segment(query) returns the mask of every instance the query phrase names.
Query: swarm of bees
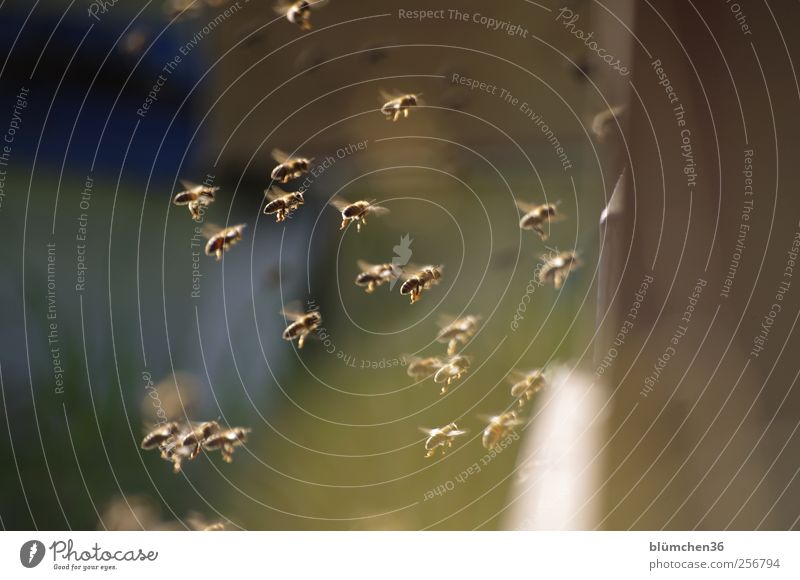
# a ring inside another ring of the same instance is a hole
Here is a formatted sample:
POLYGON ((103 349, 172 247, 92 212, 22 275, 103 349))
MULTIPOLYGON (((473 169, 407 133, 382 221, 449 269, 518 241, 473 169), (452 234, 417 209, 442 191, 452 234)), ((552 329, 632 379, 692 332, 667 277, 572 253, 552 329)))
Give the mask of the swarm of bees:
POLYGON ((176 194, 173 199, 174 205, 186 205, 194 221, 201 221, 205 208, 215 201, 215 194, 219 189, 219 187, 213 187, 202 184, 196 184, 186 180, 180 180, 184 190, 176 194))
POLYGON ((395 122, 402 117, 407 118, 412 107, 418 107, 420 94, 391 94, 385 91, 381 91, 380 95, 383 103, 380 110, 387 120, 395 122))
POLYGON ((276 13, 283 16, 291 23, 300 27, 301 30, 307 31, 312 29, 311 18, 312 9, 315 10, 327 4, 327 0, 300 0, 293 2, 282 1, 273 7, 276 13))
POLYGON ((240 427, 224 428, 216 421, 208 421, 197 423, 181 423, 173 421, 159 425, 147 433, 141 443, 141 448, 145 450, 159 449, 162 459, 173 462, 173 470, 176 474, 181 471, 183 461, 194 460, 202 450, 211 451, 220 450, 224 461, 229 463, 233 461, 233 454, 236 447, 245 443, 250 429, 240 427))
POLYGON ((282 337, 284 340, 291 341, 297 340, 299 349, 303 348, 305 341, 320 325, 322 321, 321 313, 317 310, 311 310, 305 313, 296 311, 289 309, 285 309, 280 312, 288 319, 292 321, 283 332, 282 337))
POLYGON ((341 213, 342 220, 340 230, 344 230, 351 222, 356 222, 357 230, 360 233, 362 225, 366 225, 366 218, 370 215, 380 216, 388 214, 389 210, 382 206, 374 205, 375 200, 368 201, 362 200, 352 203, 340 198, 333 198, 330 203, 335 208, 341 213))

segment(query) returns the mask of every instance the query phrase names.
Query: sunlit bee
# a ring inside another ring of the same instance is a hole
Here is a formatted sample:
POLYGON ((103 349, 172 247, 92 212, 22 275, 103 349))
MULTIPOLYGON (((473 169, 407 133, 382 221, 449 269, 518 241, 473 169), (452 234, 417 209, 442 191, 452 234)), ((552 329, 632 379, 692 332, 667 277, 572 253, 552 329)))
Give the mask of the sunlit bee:
POLYGON ((442 325, 441 329, 437 336, 437 342, 448 344, 447 352, 448 356, 454 355, 457 349, 459 344, 465 345, 477 330, 479 324, 480 316, 469 315, 456 319, 449 323, 442 325))
POLYGON ((313 29, 310 21, 312 9, 316 9, 327 4, 327 0, 300 0, 295 2, 280 1, 274 8, 276 13, 285 16, 288 21, 300 27, 300 29, 305 31, 313 29))
POLYGON ((556 289, 560 289, 564 281, 572 270, 574 270, 582 264, 576 252, 572 251, 565 251, 553 256, 542 256, 546 261, 539 272, 539 279, 540 283, 544 284, 552 282, 556 289))
POLYGON ((203 448, 209 450, 221 450, 222 454, 223 460, 228 463, 232 462, 235 447, 244 444, 250 429, 236 427, 223 430, 213 434, 203 441, 203 448))
POLYGON ((357 276, 355 280, 355 284, 360 287, 364 287, 367 293, 371 293, 378 287, 385 283, 398 279, 401 274, 401 270, 395 265, 390 263, 380 264, 371 264, 360 259, 357 263, 361 271, 357 276))
POLYGON ((426 379, 432 376, 441 368, 445 365, 445 361, 438 357, 429 357, 425 358, 413 357, 408 362, 407 374, 411 377, 418 381, 426 379))
POLYGON ((141 443, 141 449, 148 450, 154 449, 162 445, 175 436, 178 432, 180 428, 176 422, 170 422, 165 424, 157 426, 145 435, 141 443))
POLYGON ((434 375, 434 382, 438 384, 442 384, 440 395, 446 394, 449 385, 455 380, 459 379, 468 369, 470 365, 470 359, 462 355, 456 355, 449 358, 445 363, 434 375))
POLYGON ((626 109, 624 105, 618 105, 604 110, 595 115, 592 121, 591 130, 601 143, 614 132, 619 132, 618 124, 622 124, 622 118, 626 109))
POLYGON ((515 411, 511 411, 506 413, 489 418, 489 422, 483 433, 482 439, 482 443, 485 448, 490 450, 497 446, 499 442, 513 432, 514 428, 522 423, 515 411))
POLYGON ((543 369, 536 369, 527 372, 513 371, 509 378, 512 383, 511 390, 511 396, 517 399, 519 409, 523 408, 527 402, 531 401, 536 394, 546 387, 547 382, 544 373, 543 369))
POLYGON ((302 191, 288 193, 277 187, 277 185, 265 190, 265 195, 268 201, 264 209, 264 215, 275 214, 277 223, 284 221, 290 214, 304 204, 304 195, 302 191))
POLYGON ((425 443, 426 452, 425 457, 430 458, 436 454, 437 450, 441 450, 443 456, 452 446, 456 437, 466 434, 468 431, 460 430, 454 422, 442 427, 431 429, 421 429, 423 433, 427 433, 428 437, 425 443))
POLYGON ((190 432, 190 429, 185 429, 168 440, 159 447, 162 459, 173 462, 173 472, 177 474, 181 471, 183 460, 192 460, 194 451, 192 448, 183 446, 180 441, 182 437, 190 432))
MULTIPOLYGON (((410 299, 412 304, 419 300, 423 291, 430 289, 432 286, 438 284, 442 276, 443 265, 437 266, 428 266, 403 276, 405 280, 401 286, 400 291, 401 295, 410 295, 410 299)), ((409 272, 408 267, 405 272, 409 272)))
POLYGON ((397 121, 401 117, 408 118, 410 108, 418 106, 420 94, 406 94, 394 95, 384 91, 380 92, 383 104, 381 108, 381 113, 384 114, 387 120, 397 121))
POLYGON ((211 226, 204 231, 208 236, 208 241, 205 248, 205 254, 208 256, 216 255, 216 260, 220 261, 224 252, 228 250, 242 239, 243 231, 247 224, 238 224, 238 225, 227 227, 214 233, 215 228, 211 226))
POLYGON ((313 159, 301 157, 291 157, 284 152, 278 149, 273 149, 272 156, 279 164, 271 171, 271 179, 285 184, 291 180, 298 178, 309 171, 310 165, 313 159))
POLYGON ((388 214, 389 210, 382 206, 373 205, 375 200, 368 201, 362 200, 351 203, 341 198, 333 198, 329 203, 341 213, 342 221, 340 230, 344 229, 352 222, 356 222, 358 232, 360 232, 362 225, 366 225, 368 216, 373 215, 380 216, 388 214))
POLYGON ((176 194, 172 200, 175 205, 187 205, 193 221, 199 221, 202 219, 202 214, 205 208, 215 201, 215 194, 220 188, 200 184, 196 184, 186 180, 180 180, 184 190, 176 194))
POLYGON ((515 200, 516 205, 524 213, 519 222, 520 228, 524 230, 534 230, 543 242, 549 238, 549 224, 562 220, 565 216, 559 214, 557 210, 558 202, 554 203, 548 203, 539 205, 531 204, 515 200))
POLYGON ((226 523, 222 521, 210 522, 205 518, 196 514, 194 514, 187 517, 186 521, 194 531, 224 531, 226 528, 226 523))
POLYGON ((298 340, 298 348, 303 348, 306 338, 314 332, 318 328, 322 321, 321 313, 317 310, 313 310, 306 313, 292 311, 284 309, 281 312, 286 318, 293 321, 284 331, 282 335, 283 339, 289 341, 298 340))
POLYGON ((188 459, 195 459, 199 453, 202 447, 204 441, 212 435, 220 431, 221 427, 216 421, 207 421, 192 426, 191 430, 180 439, 180 445, 192 451, 188 459))

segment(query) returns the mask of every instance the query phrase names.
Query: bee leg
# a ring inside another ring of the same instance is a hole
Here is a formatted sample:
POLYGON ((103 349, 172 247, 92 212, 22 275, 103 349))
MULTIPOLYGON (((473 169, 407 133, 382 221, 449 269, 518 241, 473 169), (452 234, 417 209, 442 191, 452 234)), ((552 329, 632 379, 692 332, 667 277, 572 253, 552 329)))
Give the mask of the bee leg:
POLYGON ((301 334, 298 340, 298 348, 301 349, 303 348, 306 336, 306 334, 301 334))
POLYGON ((359 219, 359 221, 357 221, 357 233, 360 233, 362 225, 362 223, 359 219))
POLYGON ((234 450, 233 446, 229 445, 224 445, 222 449, 222 454, 223 460, 227 463, 232 463, 234 450))
POLYGON ((562 285, 564 276, 560 273, 556 273, 554 277, 554 285, 555 289, 560 289, 562 285))
POLYGON ((547 232, 540 226, 534 226, 533 228, 534 230, 539 236, 542 241, 546 241, 549 237, 547 232))
POLYGON ((409 110, 406 108, 404 109, 403 110, 404 118, 407 118, 409 114, 409 110))
POLYGON ((348 218, 344 218, 342 221, 340 228, 340 231, 345 229, 347 226, 349 222, 349 220, 348 218))
POLYGON ((448 356, 452 356, 455 352, 456 350, 457 344, 455 340, 451 340, 448 344, 448 347, 447 352, 448 356))
POLYGON ((215 253, 216 257, 216 261, 220 261, 222 257, 222 249, 220 248, 221 249, 217 249, 215 253))
POLYGON ((399 109, 398 109, 394 112, 393 121, 394 122, 395 122, 399 119, 401 114, 401 110, 399 109))
POLYGON ((373 293, 375 289, 375 285, 374 282, 370 282, 367 287, 366 290, 367 293, 373 293))

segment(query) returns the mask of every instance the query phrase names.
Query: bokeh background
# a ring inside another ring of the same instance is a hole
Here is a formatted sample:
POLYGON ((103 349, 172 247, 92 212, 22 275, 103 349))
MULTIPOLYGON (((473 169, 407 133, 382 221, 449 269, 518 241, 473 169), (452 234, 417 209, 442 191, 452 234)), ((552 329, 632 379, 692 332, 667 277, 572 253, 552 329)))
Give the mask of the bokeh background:
POLYGON ((797 4, 741 2, 749 34, 728 4, 683 2, 457 2, 429 7, 427 2, 334 0, 313 13, 314 30, 305 33, 275 13, 269 2, 188 2, 169 13, 162 2, 10 1, 1 4, 0 131, 13 129, 2 176, 0 379, 3 412, 0 416, 0 523, 7 529, 188 529, 223 520, 229 529, 441 529, 797 527, 796 362, 790 358, 797 301, 790 292, 770 337, 769 351, 742 367, 780 280, 800 214, 795 198, 797 81, 791 59, 797 4), (253 430, 231 465, 205 453, 174 476, 168 463, 138 447, 160 408, 169 418, 219 421, 253 430), (442 354, 436 318, 443 315, 480 314, 482 328, 465 349, 474 366, 443 398, 431 380, 417 384, 405 374, 404 356, 442 354), (357 261, 390 262, 404 235, 411 241, 412 262, 444 264, 445 279, 414 305, 384 286, 369 296, 353 284, 357 261), (544 365, 554 369, 551 388, 526 409, 520 439, 483 465, 482 417, 511 409, 508 373, 544 365), (261 213, 275 147, 332 162, 311 181, 304 206, 282 225, 261 213), (204 243, 185 209, 170 204, 181 179, 212 182, 221 189, 203 221, 220 225, 246 223, 244 239, 219 262, 195 254, 204 243), (743 150, 753 148, 757 162, 756 207, 731 299, 717 297, 741 229, 743 150), (641 396, 642 382, 672 337, 698 276, 709 281, 696 317, 653 396, 641 396), (688 113, 699 183, 687 194, 683 137, 650 64, 660 57, 688 113), (328 340, 310 340, 302 351, 281 339, 283 305, 317 303, 328 340), (583 264, 560 290, 529 284, 547 247, 580 252, 583 264), (547 244, 519 226, 515 201, 558 201, 567 220, 554 225, 547 244), (377 199, 392 213, 341 233, 337 213, 326 204, 334 197, 377 199), (597 373, 646 274, 656 279, 633 329, 607 372, 597 373), (446 457, 425 460, 421 429, 455 421, 469 432, 446 457), (387 123, 379 112, 381 90, 423 93, 424 104, 399 123, 387 123), (564 26, 564 10, 580 17, 572 23, 634 71, 622 76, 564 26), (565 169, 545 131, 525 114, 522 103, 541 116, 571 162, 565 169), (627 111, 593 132, 594 116, 619 104, 627 111), (519 26, 517 35, 485 27, 475 13, 519 26), (442 19, 403 19, 399 10, 446 10, 442 19), (498 87, 497 95, 453 83, 453 74, 498 87), (478 461, 481 472, 455 480, 478 461), (467 22, 451 17, 451 8, 469 15, 467 22))

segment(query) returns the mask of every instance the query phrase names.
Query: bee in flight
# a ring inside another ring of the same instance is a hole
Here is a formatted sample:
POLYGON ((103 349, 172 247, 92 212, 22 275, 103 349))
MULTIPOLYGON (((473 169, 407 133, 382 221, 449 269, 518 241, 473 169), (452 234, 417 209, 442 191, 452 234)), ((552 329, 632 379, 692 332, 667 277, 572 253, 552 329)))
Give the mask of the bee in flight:
POLYGON ((176 205, 187 205, 193 221, 201 221, 203 212, 205 208, 215 201, 215 194, 219 189, 219 187, 213 187, 201 184, 199 185, 186 180, 180 180, 181 185, 184 187, 184 191, 179 192, 174 197, 172 202, 176 205))
POLYGON ((312 9, 317 9, 327 4, 327 0, 300 0, 294 2, 280 1, 274 8, 276 13, 285 17, 291 23, 299 26, 301 30, 307 31, 312 29, 310 18, 312 9))
POLYGON ((482 442, 484 448, 490 450, 497 446, 503 439, 513 432, 514 428, 522 423, 515 411, 511 411, 506 413, 488 418, 489 422, 483 433, 482 442))
POLYGON ((389 210, 382 206, 373 205, 375 200, 366 201, 362 200, 351 203, 341 198, 333 198, 329 203, 341 213, 342 219, 340 230, 344 229, 352 222, 356 222, 357 226, 357 231, 360 232, 362 226, 367 224, 366 218, 370 215, 374 215, 379 216, 388 214, 389 210))
POLYGON ((203 443, 207 438, 220 431, 220 426, 217 421, 207 421, 191 426, 189 431, 182 436, 180 440, 180 445, 190 451, 189 459, 195 459, 199 454, 202 448, 203 443))
POLYGON ((513 371, 508 379, 512 382, 511 391, 511 396, 517 399, 519 409, 521 410, 527 402, 531 401, 535 395, 545 387, 547 383, 543 369, 535 369, 527 372, 513 371))
POLYGON ((537 205, 515 200, 516 206, 524 213, 519 222, 521 230, 534 230, 539 236, 542 241, 546 241, 549 237, 549 224, 562 220, 565 216, 558 213, 557 208, 560 202, 537 205))
POLYGON ((539 279, 540 283, 545 284, 552 281, 555 289, 560 289, 564 281, 570 273, 582 264, 576 252, 572 251, 563 251, 554 256, 542 256, 545 261, 539 273, 539 279))
POLYGON ((273 159, 279 163, 271 172, 271 179, 284 184, 294 179, 298 178, 309 171, 310 165, 313 159, 301 157, 292 157, 279 149, 273 149, 272 154, 273 159))
POLYGON ((268 201, 264 209, 264 215, 276 214, 276 223, 284 221, 290 214, 304 204, 304 195, 302 191, 288 193, 284 191, 276 186, 273 186, 265 191, 265 195, 268 201))
POLYGON ((420 105, 420 98, 421 94, 392 94, 382 91, 380 93, 383 104, 380 109, 382 114, 384 114, 387 120, 391 120, 395 122, 401 117, 408 118, 410 108, 420 105))
POLYGON ((158 425, 146 434, 141 443, 141 448, 144 450, 151 450, 160 447, 175 436, 180 430, 178 423, 174 422, 169 422, 162 425, 158 425))
POLYGON ((594 116, 591 125, 591 129, 593 133, 598 139, 601 142, 605 141, 613 132, 618 131, 618 124, 622 124, 626 110, 625 105, 618 105, 602 110, 594 116))
POLYGON ((208 241, 205 248, 205 254, 208 256, 216 255, 216 260, 220 261, 224 252, 228 250, 242 239, 243 231, 247 224, 238 224, 238 225, 227 227, 223 229, 219 229, 214 226, 206 227, 204 233, 208 236, 208 241))
POLYGON ((422 432, 428 435, 425 445, 426 452, 425 457, 430 458, 436 454, 437 449, 441 449, 441 454, 445 455, 447 451, 451 448, 456 437, 466 434, 467 431, 459 429, 455 422, 442 427, 431 429, 421 429, 422 432))
POLYGON ((413 357, 409 359, 407 371, 408 375, 418 381, 424 380, 432 376, 447 363, 438 357, 429 357, 425 358, 413 357))
POLYGON ((377 264, 372 264, 362 260, 358 260, 357 264, 361 271, 357 276, 355 280, 355 284, 360 287, 364 287, 367 293, 372 293, 376 288, 385 283, 393 281, 399 278, 401 274, 400 268, 391 263, 377 264))
POLYGON ((293 310, 285 309, 280 312, 287 318, 292 321, 286 328, 282 335, 283 339, 289 341, 298 340, 298 348, 302 349, 307 338, 320 326, 322 319, 320 312, 317 310, 312 310, 306 313, 291 311, 293 310))
POLYGON ((434 382, 438 384, 442 384, 440 395, 446 394, 449 386, 453 381, 458 379, 470 368, 470 359, 463 355, 456 355, 449 358, 442 367, 438 369, 434 375, 434 382))
POLYGON ((223 460, 230 464, 233 460, 233 454, 236 447, 245 443, 250 429, 238 427, 218 431, 206 438, 202 443, 203 448, 207 450, 221 450, 223 460))
POLYGON ((479 324, 480 316, 468 315, 445 323, 446 317, 440 317, 440 324, 441 328, 436 339, 438 342, 448 344, 447 353, 448 357, 454 355, 459 344, 465 345, 468 341, 476 332, 479 324))
POLYGON ((414 272, 403 276, 405 280, 401 286, 400 291, 401 295, 410 295, 410 300, 412 304, 419 300, 423 291, 430 289, 432 286, 438 284, 442 276, 443 265, 437 266, 427 266, 415 271, 406 266, 406 272, 414 272))

